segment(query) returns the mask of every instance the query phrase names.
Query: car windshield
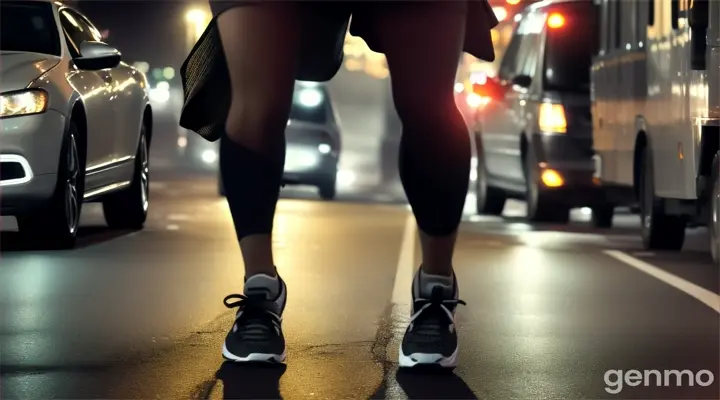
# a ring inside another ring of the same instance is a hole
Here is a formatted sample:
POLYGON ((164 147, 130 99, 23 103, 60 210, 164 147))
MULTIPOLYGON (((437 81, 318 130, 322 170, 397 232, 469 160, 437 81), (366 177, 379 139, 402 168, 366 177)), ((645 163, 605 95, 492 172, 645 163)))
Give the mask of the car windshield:
POLYGON ((326 89, 319 85, 315 85, 297 84, 295 89, 292 106, 290 114, 290 119, 314 123, 323 124, 327 122, 328 118, 328 107, 326 107, 328 99, 328 94, 326 89))
POLYGON ((590 70, 592 59, 599 47, 598 18, 595 6, 590 2, 571 2, 549 12, 547 43, 545 58, 544 80, 546 89, 566 91, 589 92, 590 88, 590 70))
POLYGON ((44 2, 29 2, 1 1, 0 6, 0 50, 7 51, 30 52, 54 55, 60 55, 60 42, 51 4, 44 2))

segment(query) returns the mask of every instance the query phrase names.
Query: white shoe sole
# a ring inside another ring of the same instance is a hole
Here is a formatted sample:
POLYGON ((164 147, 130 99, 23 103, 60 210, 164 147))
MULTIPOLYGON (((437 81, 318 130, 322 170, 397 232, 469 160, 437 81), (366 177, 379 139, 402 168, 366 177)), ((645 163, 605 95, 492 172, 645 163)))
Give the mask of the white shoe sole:
POLYGON ((227 348, 225 344, 223 344, 222 353, 223 357, 229 361, 241 363, 246 362, 253 362, 276 363, 283 363, 286 358, 286 350, 285 348, 281 354, 257 353, 252 353, 244 357, 240 357, 230 352, 227 348))
POLYGON ((455 368, 457 365, 457 358, 459 351, 459 347, 448 357, 444 357, 440 354, 436 353, 426 354, 428 353, 414 353, 409 355, 405 355, 402 350, 402 346, 400 346, 399 353, 399 366, 402 368, 409 368, 421 366, 438 366, 444 368, 455 368))

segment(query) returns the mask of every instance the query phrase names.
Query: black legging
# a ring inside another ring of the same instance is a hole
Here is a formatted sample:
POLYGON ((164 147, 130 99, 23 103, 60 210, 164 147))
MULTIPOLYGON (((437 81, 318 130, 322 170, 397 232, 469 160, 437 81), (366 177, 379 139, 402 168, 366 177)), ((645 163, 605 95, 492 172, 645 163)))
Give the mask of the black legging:
MULTIPOLYGON (((446 110, 437 110, 436 116, 405 116, 399 112, 405 130, 401 141, 399 164, 400 177, 420 230, 431 236, 445 236, 455 232, 460 222, 468 187, 471 151, 469 134, 461 115, 452 101, 446 110), (446 134, 450 132, 462 132, 462 134, 446 134)), ((284 149, 282 145, 271 146, 274 150, 272 155, 261 154, 237 144, 224 135, 221 140, 220 168, 226 195, 233 218, 238 239, 255 234, 268 234, 272 232, 274 214, 282 180, 284 160, 284 149)))

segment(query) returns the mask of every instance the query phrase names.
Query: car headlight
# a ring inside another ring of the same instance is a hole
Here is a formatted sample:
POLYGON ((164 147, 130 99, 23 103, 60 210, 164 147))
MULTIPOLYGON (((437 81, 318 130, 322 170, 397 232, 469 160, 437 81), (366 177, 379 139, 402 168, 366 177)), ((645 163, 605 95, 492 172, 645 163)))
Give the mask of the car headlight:
POLYGON ((323 154, 327 154, 331 152, 332 148, 330 145, 325 143, 322 143, 318 145, 318 151, 323 154))
POLYGON ((323 95, 321 91, 317 89, 313 88, 305 88, 301 89, 297 95, 297 100, 299 104, 305 107, 311 108, 319 106, 323 100, 323 95))
POLYGON ((36 89, 19 92, 7 93, 0 95, 0 118, 10 117, 23 115, 36 114, 46 111, 48 103, 48 95, 46 91, 36 89))

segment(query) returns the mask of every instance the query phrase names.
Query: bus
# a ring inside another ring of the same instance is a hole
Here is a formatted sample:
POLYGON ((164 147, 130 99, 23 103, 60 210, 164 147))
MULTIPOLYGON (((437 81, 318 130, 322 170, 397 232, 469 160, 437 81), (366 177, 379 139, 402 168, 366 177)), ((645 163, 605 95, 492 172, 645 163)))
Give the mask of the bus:
POLYGON ((618 205, 638 206, 641 218, 641 235, 646 249, 678 250, 683 248, 686 228, 704 225, 710 228, 710 245, 715 262, 718 262, 720 247, 718 240, 719 175, 720 120, 720 2, 711 0, 594 0, 600 8, 601 41, 600 50, 593 63, 591 77, 594 158, 597 182, 611 189, 618 205))

